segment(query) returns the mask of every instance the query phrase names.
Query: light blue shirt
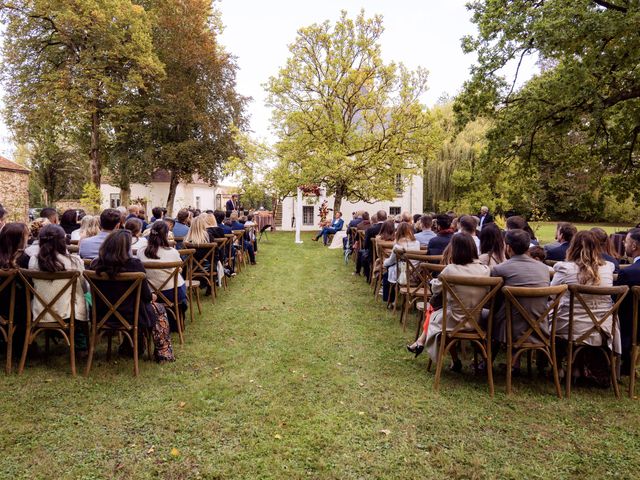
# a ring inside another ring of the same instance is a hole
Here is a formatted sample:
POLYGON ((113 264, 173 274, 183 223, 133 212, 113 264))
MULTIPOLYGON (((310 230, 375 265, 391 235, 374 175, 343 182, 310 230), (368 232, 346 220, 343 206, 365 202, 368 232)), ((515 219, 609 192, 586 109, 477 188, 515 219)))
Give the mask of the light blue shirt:
POLYGON ((176 222, 173 229, 173 233, 175 237, 186 237, 189 231, 189 227, 179 222, 176 222))
POLYGON ((79 245, 79 254, 81 258, 85 259, 93 259, 98 257, 99 251, 102 244, 109 234, 113 232, 109 231, 100 231, 97 235, 83 239, 79 245))
POLYGON ((427 246, 429 242, 432 238, 436 237, 436 233, 431 230, 422 230, 422 231, 416 234, 415 235, 416 240, 420 241, 421 246, 423 245, 427 246))

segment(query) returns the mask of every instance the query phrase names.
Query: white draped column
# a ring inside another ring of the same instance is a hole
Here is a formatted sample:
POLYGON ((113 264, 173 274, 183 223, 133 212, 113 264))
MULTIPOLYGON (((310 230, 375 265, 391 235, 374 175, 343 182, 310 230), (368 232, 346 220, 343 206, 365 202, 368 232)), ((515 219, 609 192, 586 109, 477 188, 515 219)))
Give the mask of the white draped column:
POLYGON ((303 219, 303 203, 302 205, 303 197, 303 193, 301 188, 297 188, 296 214, 295 212, 296 222, 296 228, 295 243, 302 244, 303 242, 301 239, 301 226, 303 219))

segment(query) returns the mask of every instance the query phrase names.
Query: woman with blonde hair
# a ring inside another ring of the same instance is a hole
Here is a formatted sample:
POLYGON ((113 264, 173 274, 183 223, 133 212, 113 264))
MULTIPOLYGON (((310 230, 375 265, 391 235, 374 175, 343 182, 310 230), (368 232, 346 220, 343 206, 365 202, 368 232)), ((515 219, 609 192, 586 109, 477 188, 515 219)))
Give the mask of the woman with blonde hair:
MULTIPOLYGON (((396 252, 415 251, 420 252, 420 242, 416 240, 413 232, 413 228, 408 222, 402 222, 398 227, 395 234, 395 242, 390 256, 384 261, 383 265, 386 271, 383 275, 383 300, 389 303, 395 302, 395 290, 391 290, 391 284, 396 284, 398 276, 398 265, 396 252), (390 294, 391 298, 389 299, 390 294)), ((413 265, 417 265, 418 261, 412 261, 413 265)))
POLYGON ((80 241, 85 238, 92 237, 96 235, 100 232, 100 227, 99 216, 89 215, 85 215, 82 219, 80 223, 80 228, 75 230, 71 234, 71 241, 80 241))
MULTIPOLYGON (((564 285, 584 285, 609 287, 613 285, 614 264, 603 259, 600 254, 600 246, 594 234, 589 231, 579 231, 573 238, 566 254, 566 260, 556 263, 553 268, 555 273, 550 286, 564 285)), ((593 325, 591 318, 580 303, 576 301, 574 307, 573 328, 572 337, 576 340, 591 329, 593 325)), ((560 301, 557 316, 556 336, 560 338, 568 339, 570 308, 570 296, 568 291, 560 301)), ((604 295, 584 295, 585 300, 596 318, 600 318, 611 308, 612 300, 610 296, 604 295)), ((608 336, 607 344, 617 352, 621 352, 619 333, 617 328, 616 339, 612 339, 612 319, 610 315, 601 325, 603 333, 608 336)), ((603 336, 595 330, 583 342, 589 345, 596 346, 602 346, 603 336)), ((575 363, 574 376, 590 376, 584 372, 575 372, 586 366, 575 363)), ((595 360, 603 360, 597 356, 595 360)))
POLYGON ((192 219, 189 231, 185 239, 185 243, 200 244, 204 244, 209 243, 210 239, 207 231, 208 225, 211 220, 208 220, 208 215, 200 215, 192 219))

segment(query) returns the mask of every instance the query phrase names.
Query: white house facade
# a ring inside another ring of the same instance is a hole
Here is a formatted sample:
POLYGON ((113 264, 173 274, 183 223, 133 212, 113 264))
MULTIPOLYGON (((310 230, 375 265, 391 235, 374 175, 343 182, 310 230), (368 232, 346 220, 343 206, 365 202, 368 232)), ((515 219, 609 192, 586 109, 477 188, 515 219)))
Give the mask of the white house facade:
MULTIPOLYGON (((180 208, 190 207, 203 210, 224 209, 225 204, 237 187, 221 185, 212 186, 198 178, 194 176, 192 182, 180 182, 177 187, 173 208, 174 216, 180 208)), ((166 206, 169 190, 169 176, 167 172, 159 171, 153 174, 152 181, 148 184, 131 184, 131 193, 130 197, 132 202, 142 203, 148 211, 155 206, 166 206)), ((104 183, 101 184, 102 202, 102 208, 115 208, 121 205, 120 191, 119 187, 104 183)))
MULTIPOLYGON (((360 201, 354 202, 344 199, 340 208, 346 223, 351 220, 353 212, 363 210, 369 212, 371 215, 380 210, 386 211, 388 215, 396 215, 406 210, 412 214, 422 213, 423 205, 423 176, 413 176, 411 181, 393 200, 378 201, 370 203, 360 201)), ((320 219, 319 214, 320 207, 323 197, 303 197, 303 216, 300 230, 307 231, 317 230, 320 219)), ((282 203, 282 230, 291 231, 295 230, 295 222, 299 219, 295 218, 297 200, 295 196, 285 198, 282 203)), ((329 208, 333 208, 334 196, 326 197, 329 208)))

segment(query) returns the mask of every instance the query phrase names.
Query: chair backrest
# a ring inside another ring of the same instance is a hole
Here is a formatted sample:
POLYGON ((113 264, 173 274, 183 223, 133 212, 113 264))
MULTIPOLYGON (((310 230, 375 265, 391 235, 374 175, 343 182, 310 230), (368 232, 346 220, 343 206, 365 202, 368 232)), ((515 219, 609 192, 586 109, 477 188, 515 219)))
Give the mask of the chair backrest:
POLYGON ((79 245, 79 240, 70 240, 70 245, 79 245))
POLYGON ((67 249, 69 253, 78 253, 79 251, 79 247, 77 244, 75 245, 72 244, 67 246, 67 249))
POLYGON ((555 260, 545 260, 544 263, 549 266, 553 267, 559 261, 555 260))
POLYGON ((425 255, 415 251, 403 251, 396 255, 398 255, 399 262, 404 261, 406 265, 406 272, 407 282, 406 287, 409 294, 416 294, 422 291, 424 297, 428 296, 428 283, 431 278, 429 271, 421 268, 422 263, 428 263, 426 260, 425 255))
POLYGON ((24 269, 20 269, 19 274, 25 285, 25 289, 27 308, 27 328, 34 329, 39 328, 47 316, 55 320, 55 324, 52 322, 47 322, 47 327, 51 328, 54 324, 56 328, 64 329, 75 320, 75 301, 77 281, 80 276, 80 272, 76 270, 55 272, 44 272, 24 269), (45 299, 35 286, 34 280, 51 281, 64 281, 51 300, 45 299), (68 319, 62 318, 55 308, 57 303, 66 293, 70 293, 70 315, 68 319), (41 312, 34 318, 32 306, 36 301, 42 308, 41 312))
POLYGON ((109 329, 122 329, 128 331, 136 329, 138 324, 142 285, 146 277, 145 273, 139 272, 130 272, 117 274, 112 279, 105 273, 98 274, 93 271, 85 271, 82 273, 89 284, 92 297, 92 321, 94 328, 100 329, 104 328, 108 320, 114 317, 119 323, 117 326, 109 325, 109 329), (122 296, 113 302, 109 298, 107 291, 110 282, 126 282, 130 285, 122 296), (133 319, 126 319, 117 309, 130 298, 134 298, 134 315, 133 319), (99 319, 97 309, 98 300, 104 304, 107 310, 99 319))
POLYGON ((215 253, 219 244, 215 243, 193 244, 188 242, 184 244, 187 249, 201 250, 205 250, 205 254, 198 259, 194 253, 192 261, 192 269, 191 274, 192 278, 201 277, 211 278, 215 269, 215 253))
POLYGON ((630 288, 633 295, 633 313, 632 336, 632 345, 637 345, 637 337, 638 321, 640 306, 640 286, 634 286, 630 288))
POLYGON ((555 337, 557 312, 560 301, 562 297, 568 289, 567 285, 557 285, 559 286, 541 287, 522 287, 506 286, 502 288, 506 303, 507 336, 512 337, 511 326, 511 322, 514 306, 528 326, 525 332, 517 338, 513 344, 514 348, 520 348, 529 344, 530 335, 534 334, 545 346, 549 346, 550 340, 555 337), (535 319, 531 312, 522 304, 520 299, 525 299, 539 298, 551 299, 547 302, 546 309, 535 319), (551 312, 551 331, 548 335, 541 326, 549 321, 549 315, 551 312))
POLYGON ((491 336, 492 321, 495 297, 503 283, 502 278, 495 277, 462 276, 445 274, 438 277, 442 283, 443 293, 443 331, 447 330, 446 335, 448 337, 454 337, 458 334, 464 333, 467 336, 472 335, 485 339, 491 336), (473 287, 484 288, 486 292, 480 301, 471 307, 467 307, 456 291, 456 287, 473 287), (464 319, 456 324, 452 330, 447 329, 447 316, 449 315, 448 306, 454 304, 458 306, 458 311, 462 313, 464 319), (482 309, 489 303, 489 318, 487 330, 483 329, 478 322, 481 315, 482 309))
POLYGON ((192 269, 193 257, 197 251, 192 248, 183 248, 179 252, 183 261, 183 269, 182 269, 184 281, 188 281, 188 284, 191 285, 192 275, 192 269))
POLYGON ((609 287, 582 285, 569 285, 570 299, 570 310, 568 340, 577 344, 582 343, 594 333, 600 334, 603 342, 602 345, 607 345, 607 337, 615 337, 617 314, 620 305, 628 293, 630 287, 626 286, 615 286, 609 287), (591 327, 576 339, 573 338, 573 327, 576 299, 592 322, 591 327), (585 296, 601 296, 614 299, 609 309, 603 315, 596 315, 591 308, 585 296), (610 316, 612 320, 611 332, 604 332, 603 325, 610 316))
POLYGON ((143 263, 145 270, 164 270, 171 271, 162 284, 153 286, 152 282, 148 282, 152 290, 157 296, 160 302, 170 307, 171 308, 177 300, 178 282, 178 278, 184 265, 184 261, 168 262, 160 262, 148 261, 143 263), (173 285, 172 289, 174 293, 174 297, 173 301, 169 300, 163 292, 163 291, 168 290, 167 286, 173 279, 173 285))
POLYGON ((238 244, 242 249, 244 246, 244 240, 245 230, 232 230, 232 234, 234 235, 235 239, 238 243, 238 244))
MULTIPOLYGON (((9 305, 7 318, 0 314, 0 327, 7 326, 13 323, 14 312, 15 308, 15 284, 18 273, 18 269, 9 269, 7 270, 0 270, 0 294, 6 291, 9 292, 8 297, 9 305)), ((5 341, 9 340, 7 336, 8 332, 5 332, 4 328, 0 328, 0 331, 5 341)))

